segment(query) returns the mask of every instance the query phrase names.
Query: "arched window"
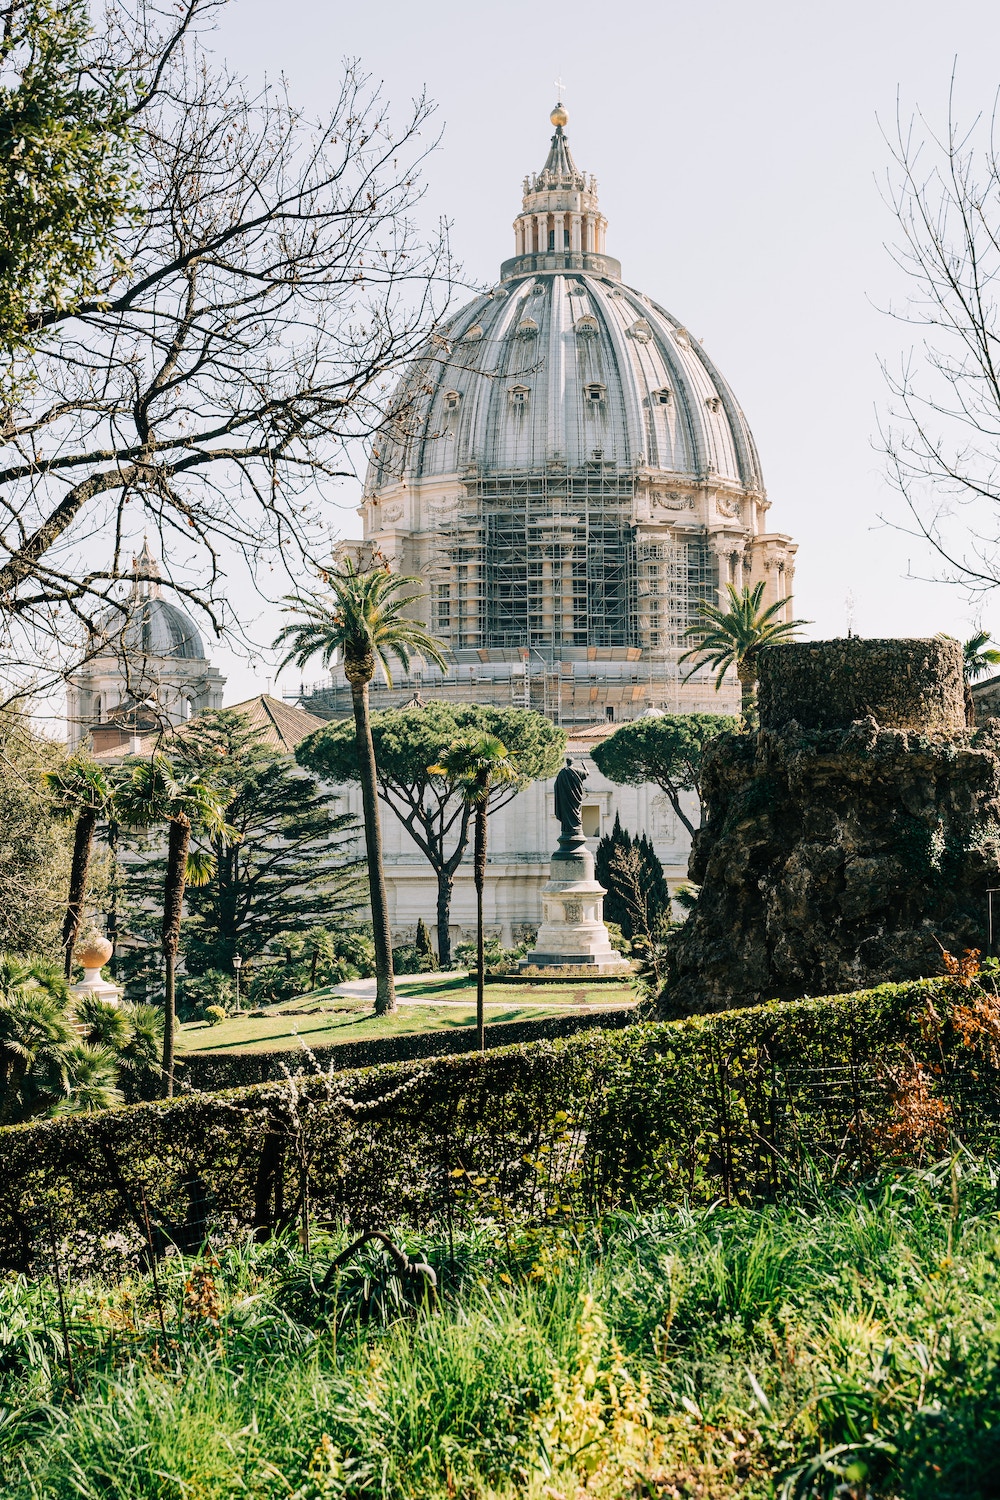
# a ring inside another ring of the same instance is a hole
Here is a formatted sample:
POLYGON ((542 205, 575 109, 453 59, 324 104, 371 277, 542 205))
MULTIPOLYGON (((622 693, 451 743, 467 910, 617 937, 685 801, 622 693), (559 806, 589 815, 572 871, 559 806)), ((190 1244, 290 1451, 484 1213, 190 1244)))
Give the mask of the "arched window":
POLYGON ((461 400, 461 396, 459 392, 453 390, 445 393, 444 400, 445 409, 449 411, 454 411, 458 409, 461 400))
POLYGON ((585 399, 588 405, 599 404, 604 402, 606 395, 606 389, 604 385, 599 383, 594 382, 585 386, 584 391, 585 399))
POLYGON ((510 389, 509 395, 511 406, 520 407, 526 406, 530 394, 528 388, 518 385, 510 389))

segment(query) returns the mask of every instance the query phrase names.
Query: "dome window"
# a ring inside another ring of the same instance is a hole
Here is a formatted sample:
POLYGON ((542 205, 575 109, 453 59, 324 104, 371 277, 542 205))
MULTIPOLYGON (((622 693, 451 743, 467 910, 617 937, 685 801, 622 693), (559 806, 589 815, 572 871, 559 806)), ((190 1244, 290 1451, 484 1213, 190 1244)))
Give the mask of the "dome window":
POLYGON ((480 324, 476 323, 468 328, 462 337, 466 341, 477 341, 482 339, 483 335, 483 329, 480 324))
POLYGON ((459 392, 452 390, 445 393, 444 398, 444 406, 447 411, 454 411, 459 408, 461 400, 461 396, 459 392))
POLYGON ((599 404, 604 402, 606 395, 606 389, 604 385, 597 383, 592 383, 585 386, 584 391, 586 401, 588 405, 593 404, 599 404))
POLYGON ((539 329, 538 323, 532 317, 524 317, 517 325, 516 332, 519 337, 524 338, 532 338, 538 335, 539 329))
POLYGON ((721 410, 721 399, 717 396, 712 396, 707 398, 705 403, 710 412, 717 413, 721 410))
POLYGON ((635 321, 628 330, 629 336, 638 341, 643 343, 647 343, 652 339, 653 331, 648 322, 644 319, 640 318, 635 321))
POLYGON ((668 388, 662 388, 652 392, 652 399, 653 403, 663 406, 669 406, 672 400, 672 391, 668 388))
POLYGON ((510 404, 515 407, 523 407, 527 405, 529 394, 528 388, 519 385, 512 388, 509 393, 510 404))
POLYGON ((577 336, 588 337, 595 336, 598 332, 598 323, 596 318, 591 314, 585 314, 578 318, 575 324, 575 331, 577 336))

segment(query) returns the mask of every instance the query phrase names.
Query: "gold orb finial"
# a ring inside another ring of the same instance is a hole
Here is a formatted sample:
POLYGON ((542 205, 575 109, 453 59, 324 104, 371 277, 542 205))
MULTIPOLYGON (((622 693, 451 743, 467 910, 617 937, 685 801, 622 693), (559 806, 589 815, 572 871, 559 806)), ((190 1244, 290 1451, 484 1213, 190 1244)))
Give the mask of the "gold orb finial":
POLYGON ((555 107, 550 114, 550 120, 554 127, 565 127, 568 121, 568 115, 561 102, 557 102, 555 107))

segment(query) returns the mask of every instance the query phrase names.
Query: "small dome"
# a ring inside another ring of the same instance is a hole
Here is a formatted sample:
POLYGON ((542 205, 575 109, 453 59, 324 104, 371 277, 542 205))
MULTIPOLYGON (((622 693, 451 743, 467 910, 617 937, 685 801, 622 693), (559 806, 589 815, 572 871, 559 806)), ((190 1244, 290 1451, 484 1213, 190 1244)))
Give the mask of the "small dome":
POLYGON ((197 628, 187 613, 175 604, 156 595, 132 598, 123 605, 124 614, 116 609, 105 614, 100 623, 100 632, 110 644, 121 645, 124 652, 132 656, 206 660, 204 644, 197 628))

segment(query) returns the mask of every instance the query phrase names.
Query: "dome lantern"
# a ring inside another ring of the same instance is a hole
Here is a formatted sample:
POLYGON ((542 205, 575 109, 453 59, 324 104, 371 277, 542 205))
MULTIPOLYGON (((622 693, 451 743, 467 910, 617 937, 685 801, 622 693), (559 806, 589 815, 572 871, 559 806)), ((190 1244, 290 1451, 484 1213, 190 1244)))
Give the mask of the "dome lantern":
POLYGON ((556 129, 551 139, 549 152, 541 171, 524 179, 522 209, 514 223, 516 257, 503 264, 501 275, 504 280, 531 270, 584 269, 620 278, 621 264, 605 254, 606 220, 599 210, 596 179, 577 169, 564 129, 569 115, 558 101, 549 118, 556 129))

